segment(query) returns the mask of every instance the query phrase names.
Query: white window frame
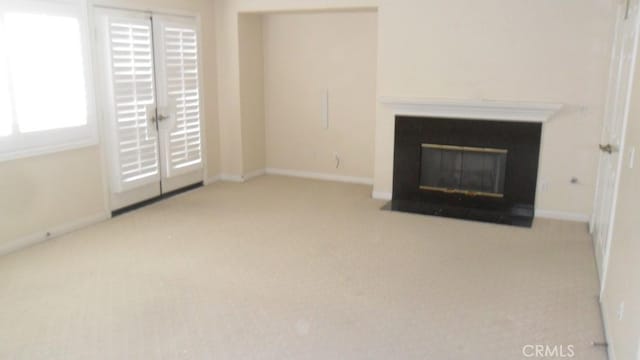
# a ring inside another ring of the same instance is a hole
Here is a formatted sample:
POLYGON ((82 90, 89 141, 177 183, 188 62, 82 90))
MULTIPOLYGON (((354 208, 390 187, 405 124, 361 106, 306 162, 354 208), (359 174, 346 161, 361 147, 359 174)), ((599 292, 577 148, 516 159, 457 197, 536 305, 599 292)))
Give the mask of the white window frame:
MULTIPOLYGON (((81 51, 83 60, 85 84, 87 124, 82 126, 47 130, 29 133, 13 133, 7 137, 0 136, 0 161, 5 161, 98 145, 99 140, 96 114, 91 46, 90 41, 90 32, 87 1, 79 0, 3 0, 0 4, 0 16, 7 12, 18 12, 37 13, 49 15, 62 15, 76 17, 79 22, 81 42, 81 51)), ((7 69, 0 69, 1 72, 7 69)))

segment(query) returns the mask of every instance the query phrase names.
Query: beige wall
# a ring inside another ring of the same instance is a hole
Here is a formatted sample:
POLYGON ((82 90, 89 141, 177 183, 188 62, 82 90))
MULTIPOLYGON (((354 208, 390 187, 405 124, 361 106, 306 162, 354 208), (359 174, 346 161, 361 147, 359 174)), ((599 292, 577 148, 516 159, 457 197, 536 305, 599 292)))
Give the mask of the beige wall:
POLYGON ((105 214, 101 166, 98 146, 4 162, 0 162, 0 251, 17 239, 38 232, 43 233, 63 224, 105 214))
POLYGON ((230 0, 216 0, 215 5, 215 18, 216 28, 215 32, 218 49, 217 55, 218 93, 218 107, 220 154, 220 173, 224 175, 243 176, 243 158, 240 101, 240 78, 239 47, 238 14, 230 0))
POLYGON ((328 174, 372 179, 375 123, 376 96, 377 32, 375 11, 355 12, 336 12, 291 13, 265 16, 264 24, 267 168, 271 168, 328 174), (325 89, 329 89, 329 129, 323 129, 321 118, 321 99, 325 89), (340 167, 336 168, 335 152, 340 158, 340 167))
POLYGON ((239 16, 239 43, 241 114, 242 119, 241 132, 243 163, 243 174, 247 174, 264 169, 266 165, 265 142, 264 89, 264 70, 263 44, 262 15, 247 15, 239 16))
MULTIPOLYGON (((93 218, 106 214, 106 207, 100 151, 98 145, 87 148, 4 162, 0 162, 0 250, 11 246, 16 240, 32 236, 80 222, 84 219, 93 218)), ((204 89, 204 103, 208 169, 210 176, 217 174, 219 170, 219 148, 218 143, 216 53, 212 2, 207 0, 174 1, 168 0, 95 0, 95 4, 132 8, 173 10, 200 13, 202 17, 202 46, 204 89)))
POLYGON ((640 91, 640 61, 638 61, 632 92, 632 98, 626 142, 627 151, 623 154, 624 158, 621 175, 613 237, 610 250, 609 264, 606 277, 602 308, 607 328, 610 345, 618 360, 629 359, 636 360, 640 350, 640 213, 637 208, 640 201, 640 192, 637 187, 640 182, 640 153, 636 154, 634 169, 629 168, 630 155, 629 151, 634 147, 640 152, 640 101, 638 95, 640 91), (617 313, 621 302, 625 302, 623 318, 619 321, 617 313))
MULTIPOLYGON (((545 102, 564 103, 567 107, 559 116, 544 126, 540 173, 540 179, 547 182, 547 190, 538 195, 538 208, 588 215, 591 211, 597 164, 598 149, 610 51, 614 2, 595 0, 553 0, 519 1, 505 0, 461 1, 439 0, 380 0, 379 15, 379 96, 545 102), (574 175, 581 181, 577 186, 569 183, 574 175)), ((392 189, 393 139, 393 118, 388 108, 379 105, 376 141, 375 191, 389 193, 392 189)))

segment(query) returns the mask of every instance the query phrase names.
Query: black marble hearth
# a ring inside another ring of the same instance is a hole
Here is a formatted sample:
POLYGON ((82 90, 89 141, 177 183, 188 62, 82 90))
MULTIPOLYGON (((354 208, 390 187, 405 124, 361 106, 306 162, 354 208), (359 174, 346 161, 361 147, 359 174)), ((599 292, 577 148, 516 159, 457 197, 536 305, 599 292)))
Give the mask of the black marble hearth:
POLYGON ((473 220, 512 225, 530 227, 533 219, 542 123, 527 122, 452 119, 398 116, 395 125, 395 141, 392 210, 473 220))

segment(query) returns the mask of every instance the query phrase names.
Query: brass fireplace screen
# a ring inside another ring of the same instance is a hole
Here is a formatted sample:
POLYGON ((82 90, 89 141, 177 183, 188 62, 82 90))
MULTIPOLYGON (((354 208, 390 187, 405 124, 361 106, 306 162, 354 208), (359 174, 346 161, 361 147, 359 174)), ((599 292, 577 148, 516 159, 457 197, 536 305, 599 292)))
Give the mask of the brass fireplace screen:
POLYGON ((470 196, 480 196, 498 198, 504 198, 504 192, 505 174, 508 150, 506 149, 473 147, 436 144, 422 144, 421 149, 420 189, 427 191, 434 191, 452 194, 460 194, 470 196))

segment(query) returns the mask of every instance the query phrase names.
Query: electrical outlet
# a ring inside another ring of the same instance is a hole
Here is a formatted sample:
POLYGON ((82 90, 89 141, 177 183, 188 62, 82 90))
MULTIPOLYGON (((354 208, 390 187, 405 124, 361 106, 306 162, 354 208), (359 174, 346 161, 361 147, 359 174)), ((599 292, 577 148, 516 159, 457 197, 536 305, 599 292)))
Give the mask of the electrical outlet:
POLYGON ((624 301, 622 302, 620 302, 618 307, 617 314, 618 320, 622 320, 624 315, 624 309, 625 305, 624 301))
POLYGON ((547 180, 542 180, 540 184, 540 192, 543 193, 548 191, 549 185, 550 182, 547 180))

